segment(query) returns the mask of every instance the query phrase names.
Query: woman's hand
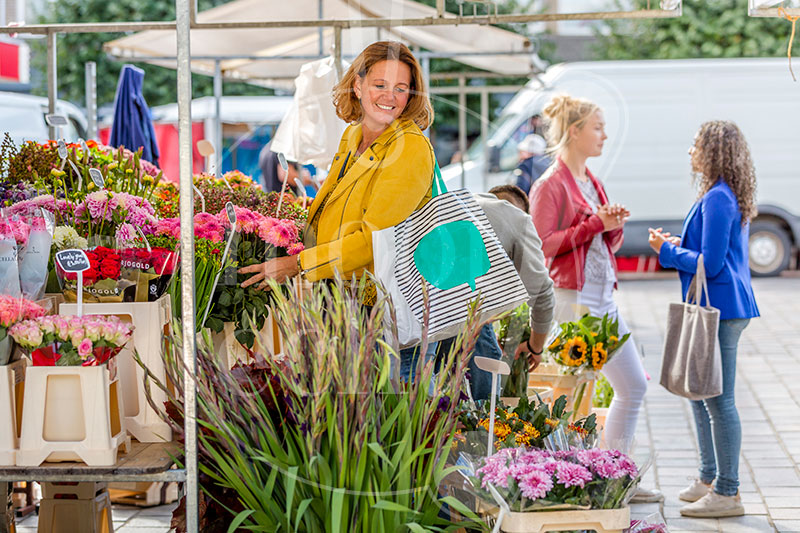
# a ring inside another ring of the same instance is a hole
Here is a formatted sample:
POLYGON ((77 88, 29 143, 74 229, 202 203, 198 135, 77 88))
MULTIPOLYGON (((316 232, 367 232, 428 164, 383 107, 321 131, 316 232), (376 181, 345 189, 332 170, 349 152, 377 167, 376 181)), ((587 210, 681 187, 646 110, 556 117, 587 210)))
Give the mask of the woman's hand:
POLYGON ((673 236, 668 232, 662 232, 662 228, 652 229, 654 228, 648 228, 649 234, 648 242, 651 248, 658 254, 660 254, 661 247, 664 242, 669 242, 675 246, 679 246, 681 242, 680 236, 673 236))
POLYGON ((299 270, 296 256, 286 256, 272 259, 260 264, 256 264, 239 269, 237 273, 244 274, 255 274, 240 284, 244 288, 260 282, 256 288, 263 290, 268 286, 268 280, 273 279, 280 283, 298 274, 299 270))
POLYGON ((604 226, 604 232, 611 231, 617 229, 622 228, 630 215, 630 212, 624 207, 618 204, 606 204, 599 207, 597 214, 603 222, 604 226))

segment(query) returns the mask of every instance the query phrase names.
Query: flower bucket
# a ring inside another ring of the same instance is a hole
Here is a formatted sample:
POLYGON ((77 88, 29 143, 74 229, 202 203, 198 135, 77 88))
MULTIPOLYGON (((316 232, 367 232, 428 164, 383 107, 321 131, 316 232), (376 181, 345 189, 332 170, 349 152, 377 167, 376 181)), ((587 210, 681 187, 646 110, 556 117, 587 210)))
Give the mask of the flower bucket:
MULTIPOLYGON (((618 509, 600 510, 596 509, 539 511, 523 512, 512 512, 504 515, 500 530, 507 533, 542 533, 554 531, 590 530, 600 533, 621 533, 630 526, 630 507, 625 507, 618 509)), ((499 511, 497 507, 492 507, 487 514, 497 517, 499 511)))
POLYGON ((10 336, 6 336, 0 343, 0 366, 4 366, 9 363, 14 346, 13 340, 10 336))
POLYGON ((547 387, 552 389, 552 401, 565 394, 568 400, 567 409, 574 412, 573 418, 581 418, 589 415, 591 411, 591 401, 595 377, 594 373, 584 373, 576 375, 559 373, 559 366, 554 364, 542 364, 533 372, 529 374, 528 387, 547 387), (576 400, 579 401, 576 407, 576 400))

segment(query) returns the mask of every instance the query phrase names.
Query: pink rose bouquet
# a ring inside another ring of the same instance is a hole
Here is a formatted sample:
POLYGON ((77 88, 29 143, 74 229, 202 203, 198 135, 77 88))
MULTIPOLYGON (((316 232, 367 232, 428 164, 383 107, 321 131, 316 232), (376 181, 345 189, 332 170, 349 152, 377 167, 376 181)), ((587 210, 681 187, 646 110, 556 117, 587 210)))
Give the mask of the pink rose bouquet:
POLYGON ((34 366, 99 366, 115 356, 130 339, 133 331, 133 326, 123 322, 114 316, 85 315, 81 317, 73 316, 49 315, 17 323, 9 329, 9 335, 24 349, 30 352, 34 366))
POLYGON ((8 331, 13 325, 24 320, 33 319, 46 315, 46 310, 37 304, 23 298, 15 298, 5 295, 0 295, 0 365, 4 365, 8 363, 13 346, 8 331))

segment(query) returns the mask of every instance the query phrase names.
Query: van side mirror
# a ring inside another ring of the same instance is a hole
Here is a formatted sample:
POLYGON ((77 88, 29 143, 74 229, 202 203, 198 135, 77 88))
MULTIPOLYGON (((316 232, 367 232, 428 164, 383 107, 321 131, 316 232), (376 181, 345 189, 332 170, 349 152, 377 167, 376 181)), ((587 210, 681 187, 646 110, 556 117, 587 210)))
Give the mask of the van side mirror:
POLYGON ((490 173, 497 173, 501 171, 500 164, 500 146, 490 145, 488 148, 488 168, 490 173))

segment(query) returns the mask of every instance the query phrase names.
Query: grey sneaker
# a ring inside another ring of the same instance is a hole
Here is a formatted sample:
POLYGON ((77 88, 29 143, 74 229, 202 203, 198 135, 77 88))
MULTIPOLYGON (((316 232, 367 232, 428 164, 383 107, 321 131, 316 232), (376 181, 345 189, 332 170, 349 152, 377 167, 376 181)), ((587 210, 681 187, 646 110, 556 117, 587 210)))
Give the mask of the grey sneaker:
POLYGON ((680 514, 685 517, 702 518, 715 518, 741 516, 745 514, 744 508, 738 494, 734 496, 724 496, 711 491, 695 502, 688 504, 680 509, 680 514))
POLYGON ((703 483, 700 479, 694 478, 691 485, 679 493, 679 499, 688 502, 696 502, 712 490, 712 485, 703 483))
POLYGON ((658 489, 646 489, 640 486, 639 486, 630 501, 630 503, 657 503, 664 500, 663 494, 658 489))

